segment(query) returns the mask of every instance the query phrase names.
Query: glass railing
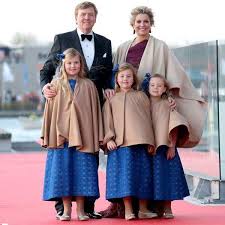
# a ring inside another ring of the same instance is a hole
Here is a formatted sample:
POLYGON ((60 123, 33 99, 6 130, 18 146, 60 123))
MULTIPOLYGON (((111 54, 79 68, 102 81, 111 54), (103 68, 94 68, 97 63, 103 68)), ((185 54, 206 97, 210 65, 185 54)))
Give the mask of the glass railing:
POLYGON ((220 179, 220 170, 219 137, 219 115, 218 92, 218 83, 219 79, 223 80, 218 73, 218 54, 217 41, 210 42, 192 45, 190 46, 173 49, 176 56, 183 66, 188 75, 201 96, 207 101, 207 116, 201 141, 197 146, 191 149, 181 149, 179 150, 185 171, 194 175, 211 178, 212 179, 220 179))

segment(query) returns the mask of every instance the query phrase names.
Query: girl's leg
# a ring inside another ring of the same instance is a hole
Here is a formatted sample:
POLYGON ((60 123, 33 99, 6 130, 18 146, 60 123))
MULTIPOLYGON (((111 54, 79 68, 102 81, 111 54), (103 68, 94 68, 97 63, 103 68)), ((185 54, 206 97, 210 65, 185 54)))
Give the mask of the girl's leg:
POLYGON ((77 207, 77 214, 78 220, 87 220, 90 218, 85 214, 84 209, 84 197, 82 196, 78 196, 76 197, 77 207))
POLYGON ((164 201, 164 211, 163 218, 170 219, 174 218, 174 216, 172 212, 171 203, 171 201, 164 201))
POLYGON ((64 210, 64 215, 69 215, 70 217, 71 213, 71 197, 63 197, 62 200, 63 200, 64 210))
POLYGON ((172 201, 165 201, 164 205, 165 203, 164 210, 166 212, 172 213, 171 202, 172 201))
POLYGON ((125 219, 127 220, 131 220, 135 218, 135 216, 133 212, 132 204, 132 200, 131 197, 126 197, 124 198, 123 199, 123 200, 125 208, 125 219))
POLYGON ((62 221, 66 221, 71 220, 71 197, 64 197, 62 198, 64 209, 63 215, 58 218, 62 221))
POLYGON ((154 218, 158 216, 156 213, 152 212, 148 209, 149 201, 144 199, 140 199, 139 202, 139 210, 138 217, 142 219, 149 218, 154 218))
POLYGON ((148 205, 149 201, 141 199, 140 201, 139 199, 139 211, 140 211, 144 213, 149 212, 148 208, 147 207, 147 203, 148 205))

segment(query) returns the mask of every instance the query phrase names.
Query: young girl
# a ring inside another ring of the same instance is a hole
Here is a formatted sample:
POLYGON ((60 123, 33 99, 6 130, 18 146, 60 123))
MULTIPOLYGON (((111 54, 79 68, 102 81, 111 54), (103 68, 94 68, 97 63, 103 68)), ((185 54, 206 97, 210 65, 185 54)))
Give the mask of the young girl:
POLYGON ((43 199, 47 201, 54 201, 62 197, 64 208, 64 214, 58 218, 63 221, 67 220, 71 220, 71 201, 76 199, 77 207, 77 214, 78 220, 88 220, 89 218, 84 212, 84 197, 95 199, 99 198, 99 193, 97 169, 97 153, 99 150, 99 142, 103 142, 103 131, 100 105, 97 91, 93 82, 84 77, 84 63, 81 56, 76 49, 70 48, 65 51, 62 55, 62 65, 60 69, 59 77, 51 82, 52 88, 56 90, 57 94, 54 98, 46 100, 43 125, 42 130, 42 146, 47 147, 48 151, 46 165, 44 185, 43 199))
POLYGON ((172 211, 171 206, 171 201, 181 199, 189 195, 189 192, 183 169, 176 147, 182 147, 189 138, 189 127, 186 119, 175 110, 171 110, 169 104, 167 97, 166 91, 168 90, 168 86, 167 82, 163 76, 157 74, 150 77, 149 87, 149 91, 151 102, 151 106, 153 126, 155 137, 156 150, 156 154, 153 158, 153 164, 154 196, 153 200, 163 200, 163 218, 174 218, 172 211))
POLYGON ((106 199, 113 202, 117 202, 123 200, 125 208, 125 219, 130 220, 136 218, 132 206, 132 199, 135 198, 139 199, 139 207, 138 218, 152 218, 158 215, 147 210, 147 200, 152 199, 152 164, 151 157, 148 152, 154 152, 154 137, 151 123, 150 104, 148 97, 142 92, 137 90, 137 78, 135 70, 131 64, 125 63, 120 66, 114 80, 116 81, 115 95, 106 101, 103 108, 103 113, 105 133, 104 142, 109 150, 108 154, 106 178, 106 199))

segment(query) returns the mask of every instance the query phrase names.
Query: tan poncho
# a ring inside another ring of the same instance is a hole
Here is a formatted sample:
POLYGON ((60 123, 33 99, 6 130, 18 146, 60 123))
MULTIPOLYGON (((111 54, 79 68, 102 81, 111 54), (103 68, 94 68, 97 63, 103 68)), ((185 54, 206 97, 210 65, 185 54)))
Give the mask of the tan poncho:
POLYGON ((155 136, 155 138, 156 150, 159 146, 164 145, 166 145, 170 147, 172 147, 171 131, 175 128, 178 128, 178 135, 177 140, 176 147, 183 147, 188 140, 189 136, 189 126, 187 120, 179 113, 175 110, 171 110, 167 99, 160 99, 152 97, 151 98, 151 107, 153 127, 155 136))
POLYGON ((103 108, 103 119, 105 134, 104 141, 105 145, 109 140, 114 140, 118 146, 128 146, 141 144, 145 144, 154 145, 154 139, 150 109, 150 102, 147 96, 143 92, 131 90, 127 92, 119 92, 114 95, 111 99, 106 101, 103 108))
POLYGON ((81 151, 84 152, 94 153, 99 151, 99 142, 103 142, 103 128, 101 110, 96 88, 93 82, 87 79, 78 78, 76 84, 73 94, 68 82, 67 87, 70 91, 65 93, 65 87, 62 87, 59 79, 51 81, 56 89, 57 95, 52 99, 46 100, 41 138, 43 139, 43 146, 50 148, 58 148, 63 147, 64 142, 67 141, 70 147, 74 146, 81 151))
MULTIPOLYGON (((206 104, 197 91, 194 87, 184 70, 176 58, 172 53, 164 42, 157 39, 151 36, 148 42, 142 57, 139 67, 138 72, 138 78, 141 83, 146 73, 150 73, 151 75, 158 74, 165 76, 169 83, 169 86, 173 93, 177 104, 177 111, 181 113, 187 120, 190 127, 190 136, 189 140, 184 147, 192 147, 197 145, 201 138, 202 133, 205 120, 206 108, 206 104), (176 88, 178 92, 173 92, 176 88)), ((126 62, 127 53, 133 41, 132 40, 126 42, 119 46, 116 53, 114 57, 114 65, 119 64, 126 62)))

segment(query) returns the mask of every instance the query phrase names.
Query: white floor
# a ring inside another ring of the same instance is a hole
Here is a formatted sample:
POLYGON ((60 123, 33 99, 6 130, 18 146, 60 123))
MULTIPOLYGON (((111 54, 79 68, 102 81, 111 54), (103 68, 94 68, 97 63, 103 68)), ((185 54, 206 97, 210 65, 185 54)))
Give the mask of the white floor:
POLYGON ((0 118, 0 128, 1 128, 11 133, 12 135, 12 142, 29 142, 36 141, 39 139, 40 135, 40 129, 24 129, 20 122, 18 118, 0 118))

